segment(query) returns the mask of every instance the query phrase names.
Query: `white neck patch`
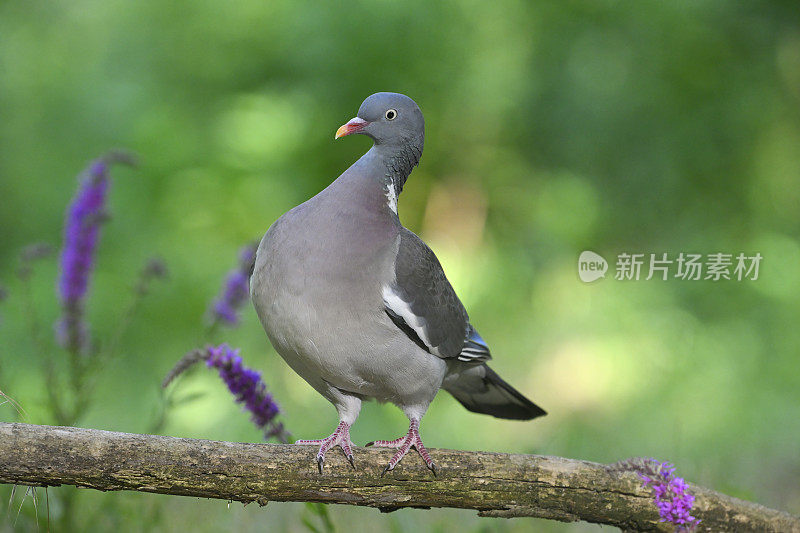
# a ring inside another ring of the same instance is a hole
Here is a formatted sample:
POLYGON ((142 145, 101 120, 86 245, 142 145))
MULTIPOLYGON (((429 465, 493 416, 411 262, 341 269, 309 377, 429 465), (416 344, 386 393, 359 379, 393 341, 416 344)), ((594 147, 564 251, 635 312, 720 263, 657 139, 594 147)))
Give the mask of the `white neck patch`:
POLYGON ((397 196, 393 182, 387 183, 387 190, 386 194, 387 200, 387 204, 392 211, 397 215, 397 196))

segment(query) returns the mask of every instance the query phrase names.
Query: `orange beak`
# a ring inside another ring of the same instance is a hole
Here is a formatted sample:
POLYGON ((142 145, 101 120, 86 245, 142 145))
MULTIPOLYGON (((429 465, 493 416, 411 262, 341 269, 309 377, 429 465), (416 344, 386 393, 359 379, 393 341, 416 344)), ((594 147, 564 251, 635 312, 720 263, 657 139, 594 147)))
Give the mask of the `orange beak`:
POLYGON ((361 130, 370 123, 358 117, 355 117, 345 124, 340 127, 336 132, 335 139, 361 131, 361 130))

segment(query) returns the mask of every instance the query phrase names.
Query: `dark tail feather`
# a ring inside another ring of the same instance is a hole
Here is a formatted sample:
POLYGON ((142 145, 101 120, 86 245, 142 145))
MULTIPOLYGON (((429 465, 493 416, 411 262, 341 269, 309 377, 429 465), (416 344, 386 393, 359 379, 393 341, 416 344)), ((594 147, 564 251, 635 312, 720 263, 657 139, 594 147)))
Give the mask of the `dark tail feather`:
POLYGON ((443 386, 450 393, 467 409, 473 412, 491 415, 498 418, 518 420, 528 420, 547 414, 544 410, 533 403, 503 380, 492 370, 486 365, 479 365, 446 377, 443 386))

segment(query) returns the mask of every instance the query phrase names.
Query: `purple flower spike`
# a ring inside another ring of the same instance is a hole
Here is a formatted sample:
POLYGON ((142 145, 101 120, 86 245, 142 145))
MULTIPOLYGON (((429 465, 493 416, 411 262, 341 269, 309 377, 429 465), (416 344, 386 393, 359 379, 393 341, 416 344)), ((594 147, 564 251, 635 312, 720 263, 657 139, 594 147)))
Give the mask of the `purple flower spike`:
POLYGON ((613 470, 634 470, 643 482, 643 487, 648 487, 653 491, 655 504, 659 511, 660 522, 670 522, 676 526, 676 532, 690 532, 695 530, 701 521, 690 514, 695 497, 687 492, 688 486, 682 478, 674 476, 675 466, 667 462, 660 462, 653 459, 645 459, 637 458, 619 462, 612 466, 613 470))
POLYGON ((58 288, 62 309, 62 315, 57 327, 58 338, 61 345, 74 352, 82 351, 87 345, 87 327, 84 321, 84 302, 94 264, 94 259, 100 232, 100 226, 107 218, 105 207, 109 184, 108 169, 111 164, 117 162, 131 162, 130 157, 117 153, 112 153, 94 161, 81 177, 79 188, 67 210, 64 234, 64 241, 60 262, 61 272, 58 288))
POLYGON ((224 286, 220 294, 213 303, 208 313, 212 323, 223 322, 231 326, 237 325, 239 321, 239 311, 249 297, 249 277, 252 270, 258 245, 257 242, 244 247, 240 250, 238 267, 229 272, 226 278, 224 286))
POLYGON ((286 434, 282 424, 276 424, 274 420, 279 412, 279 407, 268 392, 259 372, 248 368, 244 366, 238 350, 231 349, 226 343, 216 347, 210 347, 206 349, 207 357, 206 364, 218 370, 220 376, 226 384, 238 403, 242 403, 251 414, 251 419, 256 426, 265 432, 265 439, 274 436, 286 443, 286 434))

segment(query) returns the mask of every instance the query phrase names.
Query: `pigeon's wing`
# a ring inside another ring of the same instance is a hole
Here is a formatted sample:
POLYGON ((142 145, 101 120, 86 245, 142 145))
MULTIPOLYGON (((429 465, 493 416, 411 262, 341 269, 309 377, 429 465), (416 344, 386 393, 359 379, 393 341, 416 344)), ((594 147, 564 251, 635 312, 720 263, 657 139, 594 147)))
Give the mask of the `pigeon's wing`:
POLYGON ((487 345, 471 325, 466 311, 446 277, 438 259, 426 244, 412 232, 403 228, 395 263, 395 278, 382 288, 385 311, 395 324, 423 349, 441 358, 456 358, 465 362, 483 362, 491 357, 487 345))
POLYGON ((487 344, 474 328, 471 324, 469 328, 464 346, 458 356, 458 359, 465 362, 483 362, 492 358, 487 344))

